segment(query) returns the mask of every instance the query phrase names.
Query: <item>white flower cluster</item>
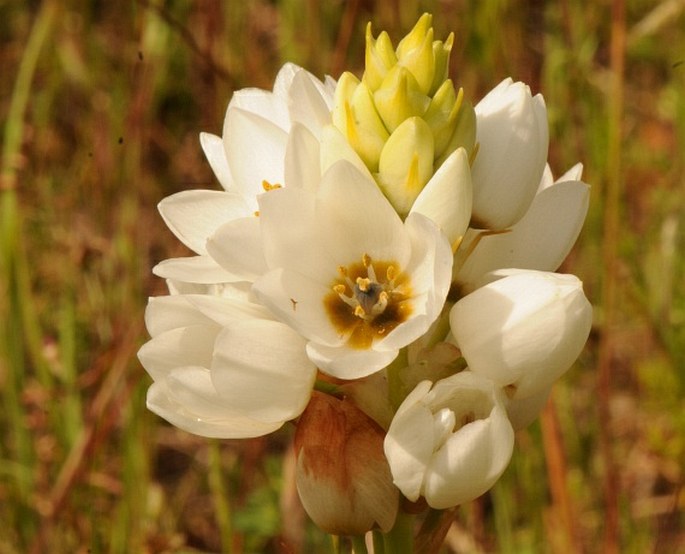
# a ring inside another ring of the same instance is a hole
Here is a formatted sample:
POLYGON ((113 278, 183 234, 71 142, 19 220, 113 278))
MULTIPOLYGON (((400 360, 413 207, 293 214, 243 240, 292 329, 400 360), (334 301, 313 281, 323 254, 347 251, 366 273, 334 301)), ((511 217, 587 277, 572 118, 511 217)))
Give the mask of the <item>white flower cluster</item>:
MULTIPOLYGON (((246 89, 235 93, 227 109, 222 137, 202 133, 201 145, 224 191, 183 191, 160 202, 159 209, 170 230, 197 255, 160 262, 153 271, 167 280, 170 295, 150 299, 145 318, 151 338, 140 350, 139 359, 153 380, 146 399, 150 409, 178 427, 207 437, 242 438, 264 435, 301 416, 313 402, 313 389, 326 390, 381 431, 368 434, 381 442, 373 455, 391 471, 355 464, 371 483, 387 478, 412 502, 423 497, 432 508, 447 508, 470 500, 488 491, 509 464, 516 430, 536 418, 555 380, 572 365, 584 346, 591 327, 591 308, 576 277, 554 273, 578 237, 587 210, 590 188, 580 180, 580 165, 555 182, 546 164, 548 137, 545 103, 525 85, 506 79, 471 109, 457 96, 444 70, 452 41, 435 41, 426 15, 395 51, 386 35, 367 37, 367 65, 374 61, 374 73, 342 91, 330 77, 322 82, 296 65, 286 64, 277 75, 273 91, 246 89), (386 129, 373 102, 383 102, 383 113, 404 113, 414 124, 386 129), (423 99, 411 95, 414 77, 429 62, 440 68, 424 78, 423 99), (375 168, 364 161, 366 128, 380 129, 374 142, 375 168), (441 136, 440 160, 434 152, 434 140, 424 120, 441 136), (448 102, 435 91, 450 90, 448 102)), ((297 481, 307 506, 316 506, 315 489, 333 481, 338 492, 346 487, 339 479, 307 474, 297 481)), ((310 433, 298 430, 299 467, 331 469, 306 448, 310 433)), ((352 519, 363 526, 392 526, 394 512, 352 519)), ((354 431, 332 424, 323 431, 348 437, 354 431)), ((337 533, 350 530, 327 520, 320 525, 337 533)), ((397 511, 397 498, 385 504, 397 511)))

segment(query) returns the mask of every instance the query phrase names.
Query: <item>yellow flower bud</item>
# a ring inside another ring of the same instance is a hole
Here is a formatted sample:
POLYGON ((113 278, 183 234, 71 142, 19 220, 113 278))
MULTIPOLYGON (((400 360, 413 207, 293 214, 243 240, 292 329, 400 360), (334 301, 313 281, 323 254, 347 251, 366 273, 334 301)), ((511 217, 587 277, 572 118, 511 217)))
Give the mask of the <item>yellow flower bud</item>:
POLYGON ((434 76, 433 83, 429 92, 429 95, 433 95, 448 77, 449 71, 449 62, 451 50, 454 42, 454 33, 450 33, 446 41, 434 41, 433 44, 434 66, 434 76))
POLYGON ((418 117, 413 117, 404 121, 389 138, 381 153, 377 180, 382 190, 398 213, 403 217, 407 215, 416 198, 433 174, 433 165, 434 153, 433 138, 430 128, 424 120, 418 117))
POLYGON ((388 34, 384 31, 380 33, 377 39, 373 39, 371 23, 369 21, 366 30, 365 74, 363 78, 371 90, 374 91, 380 86, 387 73, 397 62, 397 58, 391 41, 388 34))
POLYGON ((429 31, 432 31, 432 14, 424 13, 419 19, 411 31, 402 39, 398 45, 396 52, 399 59, 407 55, 413 50, 420 48, 425 39, 425 38, 429 31))
POLYGON ((386 127, 391 133, 405 120, 414 116, 423 116, 430 103, 430 98, 422 92, 412 73, 402 66, 396 65, 386 76, 381 86, 374 94, 373 99, 380 115, 386 127))
POLYGON ((446 80, 434 95, 424 117, 430 127, 435 139, 435 154, 437 158, 444 152, 454 132, 456 122, 463 100, 463 89, 460 89, 458 96, 450 79, 446 80))
POLYGON ((343 132, 352 146, 370 170, 374 172, 377 168, 381 150, 389 135, 377 111, 370 91, 366 84, 361 82, 351 73, 347 72, 341 76, 336 90, 332 115, 334 125, 343 132))
POLYGON ((421 91, 425 94, 429 93, 433 83, 435 71, 433 44, 433 29, 429 28, 422 43, 405 53, 398 59, 398 63, 402 66, 407 68, 414 77, 419 85, 421 91))
POLYGON ((476 115, 473 107, 471 103, 467 101, 462 101, 456 120, 453 133, 443 153, 435 161, 436 167, 439 167, 449 156, 453 152, 462 146, 471 157, 474 151, 476 139, 476 115))
POLYGON ((387 33, 381 32, 375 40, 369 23, 366 30, 366 67, 361 82, 349 74, 343 74, 336 90, 333 122, 366 165, 387 197, 402 216, 407 214, 421 190, 449 156, 462 146, 471 157, 475 146, 475 112, 470 103, 464 101, 463 90, 456 91, 454 84, 448 78, 450 54, 454 43, 453 33, 444 41, 434 40, 431 14, 423 14, 412 30, 400 41, 395 51, 387 33), (398 133, 405 122, 420 118, 421 125, 413 121, 398 133))

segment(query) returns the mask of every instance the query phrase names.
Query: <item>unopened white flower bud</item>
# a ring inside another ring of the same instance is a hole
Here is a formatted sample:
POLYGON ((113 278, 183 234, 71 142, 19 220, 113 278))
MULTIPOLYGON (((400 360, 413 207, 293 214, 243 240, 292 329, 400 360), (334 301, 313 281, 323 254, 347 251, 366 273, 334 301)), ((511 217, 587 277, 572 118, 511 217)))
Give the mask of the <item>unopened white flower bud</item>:
POLYGON ((494 275, 501 278, 477 289, 457 302, 450 312, 451 330, 471 370, 487 377, 502 387, 508 387, 510 395, 515 398, 523 398, 535 394, 549 386, 571 366, 582 350, 590 331, 592 319, 592 308, 583 292, 582 283, 576 276, 528 270, 511 270, 494 275))
POLYGON ((533 97, 528 86, 520 82, 514 83, 510 78, 503 81, 483 98, 476 106, 475 111, 477 120, 476 137, 479 147, 472 169, 474 190, 473 219, 472 226, 491 229, 506 229, 518 221, 526 212, 534 198, 545 167, 548 150, 548 125, 545 104, 541 94, 533 97))

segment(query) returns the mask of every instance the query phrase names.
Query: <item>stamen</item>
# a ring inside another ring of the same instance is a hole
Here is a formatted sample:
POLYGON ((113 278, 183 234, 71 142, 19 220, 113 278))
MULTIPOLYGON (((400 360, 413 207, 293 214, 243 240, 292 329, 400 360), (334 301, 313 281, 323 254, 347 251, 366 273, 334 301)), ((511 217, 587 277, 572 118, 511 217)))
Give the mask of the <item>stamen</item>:
POLYGON ((388 282, 389 282, 391 286, 393 282, 397 276, 397 271, 394 265, 389 265, 386 271, 386 278, 388 282))
POLYGON ((338 294, 343 296, 346 290, 346 289, 345 285, 341 284, 338 284, 333 286, 333 290, 338 294))
POLYGON ((277 183, 273 184, 269 183, 266 179, 262 181, 262 186, 265 191, 268 192, 272 190, 274 190, 282 188, 282 186, 281 185, 277 183))
POLYGON ((362 264, 367 268, 371 265, 372 261, 371 257, 367 254, 365 253, 362 258, 362 264))
POLYGON ((359 261, 337 267, 337 276, 330 285, 331 289, 325 300, 326 309, 331 320, 342 337, 347 336, 348 343, 352 348, 363 349, 370 348, 374 341, 384 337, 407 319, 412 311, 411 303, 406 302, 412 295, 410 284, 395 261, 375 261, 365 252, 359 261))
POLYGON ((374 268, 372 264, 372 259, 366 252, 362 258, 362 262, 363 266, 367 269, 367 275, 370 280, 374 282, 378 281, 374 268))
POLYGON ((354 284, 350 278, 349 275, 347 267, 343 266, 338 266, 338 271, 343 278, 344 278, 347 285, 351 290, 354 290, 354 284))

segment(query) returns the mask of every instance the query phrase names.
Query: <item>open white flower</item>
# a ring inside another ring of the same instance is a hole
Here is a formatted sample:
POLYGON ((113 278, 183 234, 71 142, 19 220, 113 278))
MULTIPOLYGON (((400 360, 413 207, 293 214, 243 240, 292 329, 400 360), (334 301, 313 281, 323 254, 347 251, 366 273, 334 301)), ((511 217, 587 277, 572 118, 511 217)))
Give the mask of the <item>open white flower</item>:
POLYGON ((273 320, 264 308, 243 299, 200 294, 166 296, 150 299, 146 313, 146 325, 152 338, 138 352, 139 359, 154 381, 148 392, 147 400, 148 408, 178 427, 198 435, 221 438, 243 438, 263 435, 274 431, 303 411, 310 397, 317 370, 307 357, 304 340, 286 325, 273 320))
POLYGON ((575 276, 544 272, 520 270, 509 270, 489 274, 494 280, 462 298, 455 304, 450 313, 450 324, 455 340, 471 370, 487 377, 502 387, 508 387, 512 397, 523 398, 535 394, 549 386, 571 366, 580 353, 588 337, 592 321, 592 308, 583 292, 581 281, 575 276))
POLYGON ((528 86, 508 78, 503 81, 483 98, 475 107, 477 123, 476 128, 476 138, 479 148, 473 167, 473 227, 492 229, 506 229, 515 223, 525 214, 534 198, 546 164, 548 149, 548 125, 545 104, 541 95, 532 96, 528 86))
POLYGON ((386 436, 384 446, 395 484, 409 500, 416 501, 422 495, 431 507, 438 509, 448 508, 475 499, 492 487, 509 463, 514 446, 514 433, 505 412, 503 392, 489 380, 467 370, 432 384, 429 380, 419 383, 399 407, 386 436))
POLYGON ((155 274, 164 278, 199 284, 221 283, 242 280, 243 276, 216 264, 206 249, 207 239, 224 224, 231 222, 240 227, 246 241, 256 240, 253 219, 258 210, 257 197, 263 193, 286 184, 301 187, 318 181, 320 175, 319 162, 319 140, 323 127, 330 123, 335 82, 328 77, 324 84, 305 70, 289 62, 279 71, 272 91, 250 88, 236 91, 228 106, 224 123, 223 137, 201 132, 200 141, 206 156, 224 191, 198 190, 182 191, 163 200, 159 205, 160 212, 167 225, 182 242, 198 255, 166 260, 154 267, 155 274))
POLYGON ((507 232, 496 234, 483 233, 479 230, 469 229, 462 244, 462 252, 471 252, 459 268, 455 280, 462 286, 462 290, 472 291, 486 273, 503 268, 514 268, 547 271, 555 271, 567 256, 580 233, 589 205, 589 186, 581 181, 582 165, 577 164, 557 181, 553 181, 551 172, 547 166, 536 195, 526 214, 507 232), (476 247, 472 249, 475 240, 476 247))
MULTIPOLYGON (((321 370, 339 378, 350 379, 366 376, 385 367, 397 356, 399 350, 425 333, 442 309, 450 285, 452 257, 450 245, 438 226, 422 214, 413 213, 403 222, 372 180, 344 160, 334 165, 325 173, 315 194, 298 188, 283 188, 262 196, 259 200, 263 257, 268 271, 254 283, 253 290, 258 300, 272 311, 279 320, 289 325, 308 340, 307 349, 310 358, 321 370)), ((222 240, 222 250, 217 250, 217 261, 223 265, 238 259, 241 246, 234 241, 222 240)))
POLYGON ((307 71, 291 63, 285 63, 276 77, 272 92, 254 88, 242 89, 234 93, 226 112, 222 138, 205 132, 201 134, 201 143, 208 161, 225 190, 238 192, 245 200, 253 211, 257 209, 256 196, 263 192, 262 181, 282 185, 285 180, 284 160, 290 132, 296 124, 303 125, 316 139, 320 138, 323 127, 331 123, 331 112, 336 81, 328 77, 324 84, 307 71))

